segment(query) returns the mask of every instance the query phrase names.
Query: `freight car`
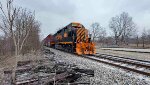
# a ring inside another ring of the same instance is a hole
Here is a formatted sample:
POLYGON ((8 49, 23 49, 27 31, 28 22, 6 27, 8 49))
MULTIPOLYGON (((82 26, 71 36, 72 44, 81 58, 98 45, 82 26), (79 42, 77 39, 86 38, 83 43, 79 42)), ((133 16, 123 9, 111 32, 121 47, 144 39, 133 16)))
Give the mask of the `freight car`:
POLYGON ((83 25, 79 23, 74 22, 72 23, 71 23, 63 28, 59 30, 53 35, 54 39, 55 42, 53 44, 52 42, 50 46, 54 46, 54 48, 62 50, 69 52, 75 53, 79 55, 86 54, 95 54, 95 46, 94 42, 92 42, 90 37, 91 37, 88 33, 88 31, 83 25))
POLYGON ((54 47, 55 45, 55 41, 53 35, 49 34, 44 40, 44 45, 48 47, 54 47))

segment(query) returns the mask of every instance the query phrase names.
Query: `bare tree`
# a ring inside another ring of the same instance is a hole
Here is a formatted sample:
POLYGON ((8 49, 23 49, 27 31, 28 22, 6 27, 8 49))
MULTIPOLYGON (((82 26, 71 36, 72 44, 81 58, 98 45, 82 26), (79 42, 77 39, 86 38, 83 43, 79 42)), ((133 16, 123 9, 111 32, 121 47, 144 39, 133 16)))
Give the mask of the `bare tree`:
POLYGON ((99 42, 104 43, 106 38, 107 32, 106 34, 106 29, 103 27, 102 27, 98 30, 100 30, 99 33, 99 37, 98 35, 99 41, 99 42))
POLYGON ((17 62, 17 55, 19 55, 20 54, 27 39, 30 33, 30 30, 35 27, 36 23, 34 13, 26 10, 27 9, 18 8, 14 7, 13 4, 13 0, 7 0, 7 2, 6 7, 2 6, 1 2, 0 4, 0 8, 2 20, 0 26, 1 24, 0 28, 5 34, 6 36, 10 37, 13 41, 13 42, 15 49, 16 61, 16 65, 14 66, 13 75, 12 74, 13 78, 13 82, 15 82, 15 73, 17 62))
POLYGON ((93 39, 91 40, 95 41, 96 40, 94 39, 99 37, 100 28, 100 24, 96 22, 92 24, 91 27, 91 32, 92 30, 91 34, 92 32, 92 37, 93 39))
POLYGON ((24 49, 22 51, 23 54, 31 51, 31 50, 35 51, 39 49, 40 47, 40 42, 39 37, 40 39, 39 35, 40 29, 40 23, 39 22, 35 22, 32 29, 31 29, 28 37, 23 47, 24 49))
POLYGON ((91 40, 95 41, 95 38, 98 38, 99 32, 99 28, 100 30, 99 25, 100 27, 99 23, 95 22, 97 23, 93 23, 91 26, 91 32, 92 30, 91 34, 92 32, 92 37, 93 39, 91 40))
POLYGON ((122 27, 121 26, 121 21, 119 16, 115 16, 117 17, 112 17, 111 22, 110 20, 109 26, 113 32, 114 34, 116 46, 118 44, 119 38, 121 35, 123 31, 122 27))
POLYGON ((27 38, 29 34, 30 30, 30 28, 31 30, 34 23, 35 19, 34 21, 34 15, 33 13, 26 10, 27 9, 18 8, 14 7, 13 4, 13 0, 7 0, 6 10, 3 9, 5 9, 2 5, 1 3, 0 7, 2 15, 1 18, 2 16, 2 25, 0 26, 3 31, 5 34, 6 35, 11 37, 13 41, 15 48, 15 55, 21 54, 20 53, 21 51, 25 41, 26 41, 27 38))
POLYGON ((146 37, 147 37, 147 33, 145 29, 143 29, 142 36, 141 35, 142 43, 143 49, 145 47, 146 37))
POLYGON ((137 34, 136 39, 136 44, 138 48, 139 45, 139 36, 137 34))
MULTIPOLYGON (((12 36, 13 41, 16 48, 17 48, 17 44, 15 38, 15 34, 14 36, 15 32, 14 34, 15 27, 14 26, 15 19, 17 15, 20 10, 18 7, 18 9, 13 7, 13 0, 7 0, 6 10, 3 9, 5 9, 0 2, 0 7, 2 15, 1 17, 2 17, 3 26, 0 26, 3 31, 5 34, 6 35, 10 34, 10 36, 12 36)), ((16 52, 15 53, 17 56, 17 49, 15 49, 16 52)))
POLYGON ((150 44, 150 29, 146 32, 148 32, 148 36, 147 34, 148 40, 148 44, 150 44))
POLYGON ((109 26, 112 31, 114 34, 115 39, 115 43, 118 44, 119 38, 121 37, 123 42, 126 42, 129 36, 131 36, 134 30, 135 26, 134 22, 132 21, 132 17, 129 16, 128 13, 124 12, 118 16, 114 17, 112 17, 111 22, 110 20, 109 26))
POLYGON ((17 46, 16 50, 17 48, 17 54, 20 54, 22 50, 23 46, 25 43, 25 42, 27 39, 30 33, 31 29, 33 29, 35 23, 34 14, 33 13, 26 10, 27 9, 22 9, 18 15, 15 20, 15 24, 16 30, 14 32, 16 42, 17 46))
POLYGON ((135 24, 132 20, 132 17, 129 16, 128 13, 123 12, 121 15, 120 15, 123 21, 122 20, 123 28, 122 39, 125 44, 128 44, 128 38, 134 34, 135 31, 136 33, 135 24))
MULTIPOLYGON (((3 53, 3 44, 4 46, 3 42, 3 38, 4 37, 0 36, 0 56, 3 55, 4 51, 3 53)), ((1 60, 1 56, 0 58, 1 60)))

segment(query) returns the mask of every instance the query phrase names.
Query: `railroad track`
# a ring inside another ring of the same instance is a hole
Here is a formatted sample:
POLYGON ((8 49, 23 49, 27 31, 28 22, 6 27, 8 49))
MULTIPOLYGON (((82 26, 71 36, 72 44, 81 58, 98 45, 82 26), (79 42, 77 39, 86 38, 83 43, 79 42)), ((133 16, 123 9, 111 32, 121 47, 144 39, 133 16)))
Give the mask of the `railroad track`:
POLYGON ((131 71, 141 74, 148 76, 150 76, 150 61, 147 61, 135 59, 122 57, 110 55, 104 54, 96 54, 98 55, 88 56, 82 56, 84 57, 95 61, 111 65, 121 68, 131 71))
MULTIPOLYGON (((98 54, 89 56, 85 55, 82 55, 82 57, 95 61, 102 63, 103 63, 114 66, 124 69, 129 70, 127 71, 132 71, 143 75, 150 76, 150 61, 142 60, 141 60, 130 58, 123 57, 110 55, 104 54, 98 54)), ((65 52, 64 50, 63 52, 65 52)), ((68 53, 67 51, 66 53, 68 53)))

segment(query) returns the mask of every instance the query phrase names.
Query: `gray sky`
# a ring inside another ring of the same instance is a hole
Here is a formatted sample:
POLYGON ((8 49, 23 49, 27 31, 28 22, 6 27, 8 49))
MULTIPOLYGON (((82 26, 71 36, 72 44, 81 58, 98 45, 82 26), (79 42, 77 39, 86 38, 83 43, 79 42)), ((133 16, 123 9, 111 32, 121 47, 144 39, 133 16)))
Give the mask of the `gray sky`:
MULTIPOLYGON (((150 29, 150 22, 149 24, 150 18, 150 0, 14 0, 16 5, 24 7, 36 12, 36 19, 40 21, 42 25, 41 28, 41 32, 42 38, 46 36, 50 33, 55 33, 58 28, 68 25, 71 22, 78 22, 82 23, 88 30, 90 27, 91 23, 96 22, 98 22, 104 27, 108 30, 109 30, 108 24, 111 18, 112 17, 118 15, 124 11, 129 13, 129 15, 133 17, 133 20, 137 25, 139 29, 139 31, 142 31, 143 28, 150 29)), ((4 2, 6 0, 0 0, 0 1, 4 2)))

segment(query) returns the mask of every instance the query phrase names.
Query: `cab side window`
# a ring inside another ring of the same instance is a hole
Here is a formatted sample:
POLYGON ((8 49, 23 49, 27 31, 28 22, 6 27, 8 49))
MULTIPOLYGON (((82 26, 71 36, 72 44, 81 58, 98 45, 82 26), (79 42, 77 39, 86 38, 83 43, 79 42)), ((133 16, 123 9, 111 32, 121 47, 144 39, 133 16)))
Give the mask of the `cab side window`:
POLYGON ((68 34, 69 37, 73 36, 72 35, 72 31, 69 31, 68 34))

